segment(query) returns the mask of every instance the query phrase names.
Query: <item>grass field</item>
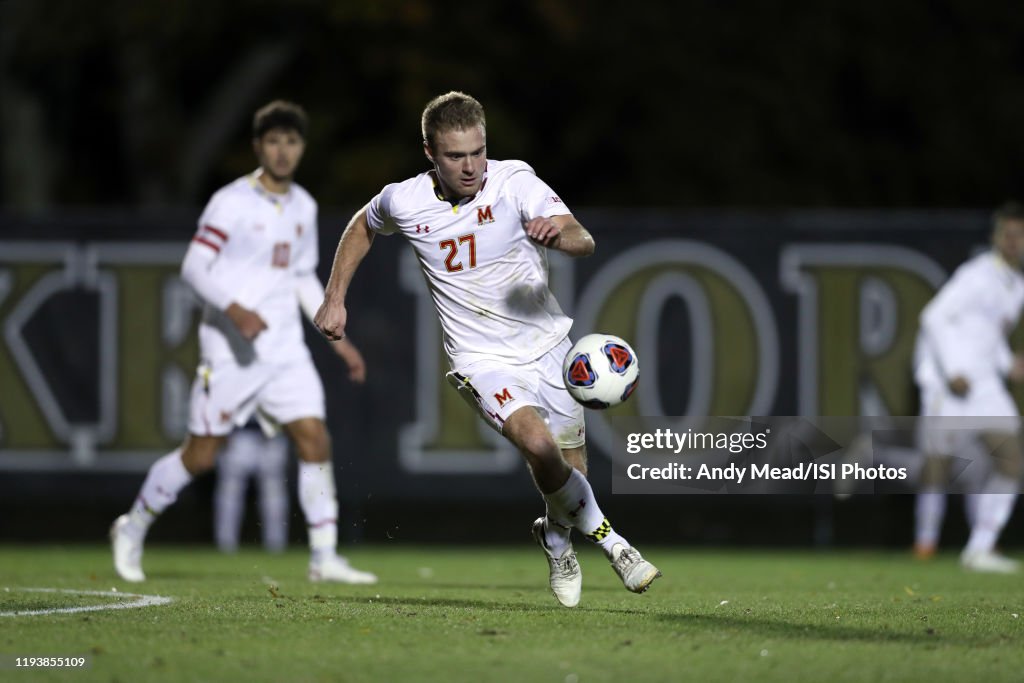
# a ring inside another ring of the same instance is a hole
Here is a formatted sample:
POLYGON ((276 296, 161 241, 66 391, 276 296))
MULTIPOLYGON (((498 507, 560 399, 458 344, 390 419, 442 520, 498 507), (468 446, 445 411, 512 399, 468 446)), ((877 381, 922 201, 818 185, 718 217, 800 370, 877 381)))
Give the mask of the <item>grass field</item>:
POLYGON ((897 554, 733 551, 716 552, 647 547, 644 554, 666 573, 644 596, 626 592, 599 553, 588 547, 579 552, 584 575, 584 596, 578 609, 560 608, 546 589, 546 566, 538 550, 524 543, 520 548, 369 547, 351 553, 353 563, 379 573, 381 584, 370 587, 312 584, 305 580, 306 553, 298 548, 280 557, 252 550, 228 557, 206 548, 153 546, 146 553, 147 583, 132 586, 114 578, 106 546, 0 547, 0 613, 117 604, 117 597, 25 590, 30 588, 112 591, 171 597, 169 604, 126 609, 0 617, 0 681, 513 681, 576 683, 595 681, 1024 681, 1024 581, 1021 577, 964 574, 950 555, 924 565, 897 554), (88 670, 13 669, 14 656, 89 656, 88 670))

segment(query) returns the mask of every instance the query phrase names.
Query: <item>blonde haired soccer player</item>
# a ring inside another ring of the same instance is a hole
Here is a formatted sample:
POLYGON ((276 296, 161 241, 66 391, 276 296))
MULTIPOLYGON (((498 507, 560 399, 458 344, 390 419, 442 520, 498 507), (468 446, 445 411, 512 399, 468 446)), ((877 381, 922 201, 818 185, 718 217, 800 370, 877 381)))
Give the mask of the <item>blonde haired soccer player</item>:
POLYGON ((993 218, 992 249, 963 263, 922 311, 915 353, 915 378, 921 391, 921 448, 926 458, 915 510, 915 554, 924 558, 934 553, 945 508, 945 491, 951 456, 964 453, 968 439, 977 440, 992 457, 992 470, 980 493, 969 495, 971 534, 960 558, 964 568, 975 571, 1009 573, 1019 570, 1019 564, 994 550, 999 535, 1011 515, 1019 487, 1022 464, 1019 411, 1004 382, 1024 382, 1024 356, 1011 352, 1007 337, 1019 321, 1024 300, 1024 207, 1011 202, 998 209, 993 218))
POLYGON ((422 116, 423 149, 432 169, 413 178, 388 185, 352 218, 340 240, 324 301, 314 321, 328 339, 344 339, 347 320, 345 297, 350 281, 377 234, 401 233, 414 248, 439 317, 451 368, 448 379, 479 412, 482 418, 519 448, 546 503, 547 514, 534 522, 533 533, 548 559, 550 587, 561 605, 574 606, 580 600, 581 573, 569 536, 574 527, 601 547, 628 590, 642 593, 661 573, 611 527, 598 505, 587 479, 583 410, 566 392, 561 377, 561 363, 570 345, 568 334, 572 321, 563 314, 548 287, 546 249, 555 249, 571 256, 587 256, 594 251, 594 240, 561 200, 524 162, 487 159, 485 115, 481 104, 465 93, 451 92, 429 101, 422 116))
MULTIPOLYGON (((199 333, 201 360, 190 398, 189 434, 182 446, 158 460, 151 468, 131 509, 115 521, 111 529, 115 570, 124 580, 137 582, 145 579, 141 564, 144 537, 155 518, 176 500, 178 493, 198 474, 210 470, 229 433, 255 415, 269 430, 280 425, 291 439, 300 460, 298 475, 299 500, 308 525, 311 551, 309 580, 375 584, 375 575, 354 568, 336 552, 338 511, 329 435, 326 429, 323 387, 305 343, 299 308, 311 318, 324 297, 318 277, 317 202, 292 179, 305 149, 307 116, 300 106, 277 100, 255 112, 252 143, 260 168, 215 192, 201 215, 198 229, 183 260, 182 276, 205 302, 199 333)), ((356 347, 342 337, 331 345, 348 366, 351 380, 364 382, 366 365, 356 347)))

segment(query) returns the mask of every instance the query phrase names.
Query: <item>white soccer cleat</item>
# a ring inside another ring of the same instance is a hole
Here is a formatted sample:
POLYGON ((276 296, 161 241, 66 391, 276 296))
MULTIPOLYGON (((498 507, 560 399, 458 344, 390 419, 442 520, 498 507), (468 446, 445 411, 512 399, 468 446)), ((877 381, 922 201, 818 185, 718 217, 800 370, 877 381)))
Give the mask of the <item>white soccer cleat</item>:
POLYGON ((308 577, 311 582, 334 582, 358 585, 369 585, 378 583, 378 577, 372 573, 353 568, 345 558, 335 555, 331 555, 321 560, 311 560, 309 567, 308 577))
POLYGON ((1012 574, 1020 571, 1020 563, 993 551, 984 551, 968 553, 965 551, 961 556, 960 562, 963 568, 970 571, 993 573, 1012 574))
POLYGON ((130 523, 127 514, 118 517, 113 523, 110 529, 110 537, 112 546, 114 567, 119 576, 124 580, 130 582, 141 582, 146 579, 141 567, 141 560, 143 548, 142 542, 133 538, 124 528, 130 523))
POLYGON ((572 608, 578 604, 581 596, 582 576, 576 555, 571 544, 558 558, 554 556, 546 541, 545 534, 545 518, 541 517, 533 522, 532 531, 535 540, 544 552, 549 565, 549 583, 551 591, 561 605, 572 608))
POLYGON ((642 593, 647 590, 651 583, 663 574, 654 565, 644 559, 636 549, 616 543, 612 550, 612 567, 627 589, 636 593, 642 593))

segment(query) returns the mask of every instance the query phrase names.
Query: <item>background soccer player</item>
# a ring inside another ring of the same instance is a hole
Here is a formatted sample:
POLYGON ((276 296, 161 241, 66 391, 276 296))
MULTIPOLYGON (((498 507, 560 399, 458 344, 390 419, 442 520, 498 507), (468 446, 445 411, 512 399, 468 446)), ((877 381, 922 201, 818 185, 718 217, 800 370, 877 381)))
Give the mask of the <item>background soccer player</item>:
POLYGON ((915 378, 921 390, 922 448, 927 459, 922 474, 922 488, 916 500, 915 554, 925 557, 934 552, 945 508, 945 487, 949 472, 949 457, 963 451, 963 438, 980 438, 985 451, 993 455, 992 471, 980 494, 972 499, 971 534, 960 559, 965 568, 977 571, 1016 572, 1020 565, 994 551, 997 538, 1013 511, 1023 461, 1019 439, 1020 415, 1004 380, 1024 381, 1024 356, 1012 354, 1006 336, 1016 327, 1024 301, 1024 276, 1021 271, 1024 254, 1024 207, 1012 202, 996 211, 993 223, 993 249, 969 260, 959 268, 923 310, 916 351, 915 378), (963 430, 964 422, 937 418, 974 418, 979 418, 975 429, 963 430))
POLYGON ((217 482, 214 493, 214 539, 221 552, 233 552, 238 550, 249 482, 255 482, 259 497, 260 528, 264 548, 271 552, 281 552, 287 547, 289 501, 286 479, 288 441, 282 433, 269 437, 261 433, 259 426, 250 422, 246 427, 233 431, 229 437, 226 445, 219 453, 216 464, 217 482))
MULTIPOLYGON (((199 228, 185 256, 181 274, 205 302, 199 333, 201 361, 191 392, 189 434, 182 446, 153 464, 130 511, 116 519, 111 529, 115 569, 125 581, 143 581, 141 558, 144 538, 152 522, 196 475, 211 469, 227 435, 254 415, 263 422, 281 426, 293 442, 299 460, 299 500, 308 524, 311 553, 309 579, 354 583, 375 583, 375 575, 354 569, 336 552, 338 508, 325 415, 323 388, 304 340, 299 308, 311 317, 323 299, 323 288, 316 275, 318 256, 316 201, 292 179, 304 152, 307 114, 294 103, 275 101, 254 114, 253 143, 260 168, 215 192, 199 219, 199 228)), ((357 348, 342 337, 331 345, 349 367, 350 378, 361 383, 365 377, 365 364, 357 348)))
POLYGON ((613 529, 601 511, 587 480, 583 409, 566 392, 561 376, 562 361, 571 345, 567 335, 573 321, 563 314, 548 287, 546 249, 556 249, 574 257, 593 253, 595 241, 554 192, 524 162, 487 160, 485 115, 481 104, 467 94, 452 92, 428 102, 422 116, 423 146, 433 170, 388 186, 353 217, 341 239, 323 304, 314 322, 329 339, 344 339, 347 316, 345 295, 356 268, 368 252, 375 234, 401 233, 414 248, 438 313, 452 370, 447 378, 486 420, 520 450, 547 505, 547 514, 534 523, 533 532, 548 557, 551 590, 563 605, 574 606, 580 599, 581 573, 569 538, 575 527, 600 546, 629 590, 642 593, 661 573, 613 529))

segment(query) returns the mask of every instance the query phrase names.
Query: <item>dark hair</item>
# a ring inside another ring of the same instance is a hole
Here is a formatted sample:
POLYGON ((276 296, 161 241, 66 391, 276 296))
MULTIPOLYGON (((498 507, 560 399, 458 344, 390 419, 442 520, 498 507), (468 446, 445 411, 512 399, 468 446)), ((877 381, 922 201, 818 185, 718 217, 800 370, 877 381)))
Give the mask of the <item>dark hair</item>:
POLYGON ((275 100, 260 108, 255 114, 253 120, 253 137, 259 139, 268 131, 275 128, 281 128, 295 130, 301 137, 306 138, 308 126, 308 117, 304 109, 297 104, 283 100, 275 100))
POLYGON ((432 99, 426 106, 421 117, 421 129, 424 142, 433 147, 437 134, 454 130, 465 130, 473 128, 478 125, 486 128, 485 114, 482 105, 474 98, 464 93, 456 91, 452 91, 432 99))
POLYGON ((992 225, 994 229, 998 228, 1001 222, 1007 220, 1024 221, 1024 205, 1015 201, 1006 201, 993 212, 992 219, 992 225))

